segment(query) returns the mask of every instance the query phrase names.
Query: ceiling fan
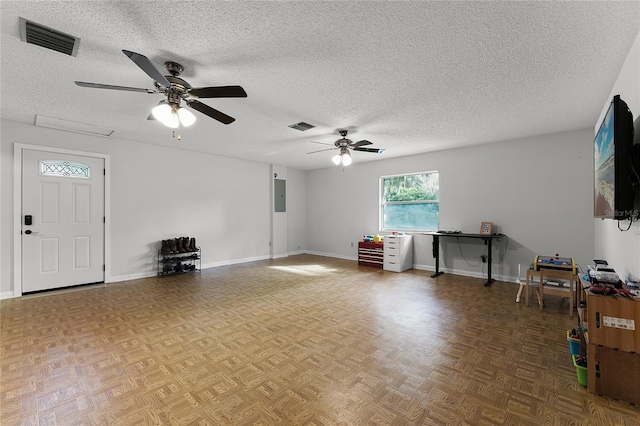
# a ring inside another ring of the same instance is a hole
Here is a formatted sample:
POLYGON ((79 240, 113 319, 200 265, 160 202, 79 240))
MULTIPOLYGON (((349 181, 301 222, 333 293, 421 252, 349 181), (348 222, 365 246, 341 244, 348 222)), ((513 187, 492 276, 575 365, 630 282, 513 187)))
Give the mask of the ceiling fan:
POLYGON ((165 62, 165 67, 170 75, 163 75, 151 62, 146 56, 126 50, 121 50, 128 57, 152 79, 156 89, 148 89, 74 81, 76 85, 83 87, 140 92, 165 95, 166 99, 162 100, 152 111, 149 119, 158 119, 168 127, 176 128, 180 125, 189 126, 195 121, 195 116, 188 110, 181 107, 181 100, 185 101, 186 105, 224 124, 230 124, 236 119, 192 98, 224 98, 247 97, 245 90, 240 86, 223 86, 194 88, 184 80, 178 77, 183 71, 183 66, 175 62, 165 62))
POLYGON ((364 147, 373 144, 367 140, 363 140, 356 142, 346 138, 349 130, 339 130, 339 133, 343 138, 336 140, 333 144, 311 141, 313 143, 328 145, 332 145, 334 147, 310 152, 308 154, 338 149, 340 152, 331 159, 338 166, 341 162, 345 167, 352 163, 351 155, 349 150, 376 153, 382 154, 386 149, 368 147, 364 147))

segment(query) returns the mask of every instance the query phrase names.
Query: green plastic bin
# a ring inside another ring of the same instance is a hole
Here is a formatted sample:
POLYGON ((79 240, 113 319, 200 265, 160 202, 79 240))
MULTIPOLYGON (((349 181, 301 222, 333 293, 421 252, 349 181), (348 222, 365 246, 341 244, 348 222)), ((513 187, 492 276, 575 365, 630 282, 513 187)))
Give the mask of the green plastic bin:
POLYGON ((578 383, 586 387, 588 384, 588 372, 587 367, 583 367, 579 365, 576 362, 576 358, 580 355, 572 355, 572 357, 573 363, 576 369, 578 383))

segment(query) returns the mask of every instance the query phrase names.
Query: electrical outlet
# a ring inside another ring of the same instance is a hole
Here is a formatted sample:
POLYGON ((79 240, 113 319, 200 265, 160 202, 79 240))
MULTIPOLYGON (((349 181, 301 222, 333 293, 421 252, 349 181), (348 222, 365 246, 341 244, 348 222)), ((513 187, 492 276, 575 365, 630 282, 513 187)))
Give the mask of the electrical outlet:
POLYGON ((481 261, 484 263, 488 262, 487 261, 487 256, 485 255, 481 255, 481 261))

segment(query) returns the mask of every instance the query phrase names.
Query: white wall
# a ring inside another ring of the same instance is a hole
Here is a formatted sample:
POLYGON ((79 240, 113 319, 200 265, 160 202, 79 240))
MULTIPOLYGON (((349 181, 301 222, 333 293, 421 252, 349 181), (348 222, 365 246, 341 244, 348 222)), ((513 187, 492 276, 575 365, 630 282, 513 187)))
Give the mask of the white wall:
MULTIPOLYGON (((594 219, 595 253, 595 258, 606 259, 622 278, 628 277, 636 280, 640 279, 640 221, 632 223, 628 232, 621 232, 618 228, 618 221, 594 219)), ((640 111, 640 33, 636 39, 633 46, 607 99, 603 101, 603 109, 598 121, 594 128, 594 136, 597 131, 613 96, 619 94, 626 103, 633 114, 634 119, 637 125, 640 111)), ((629 225, 629 221, 622 221, 619 228, 626 229, 629 225)), ((636 127, 635 132, 640 132, 640 128, 636 127)))
MULTIPOLYGON (((53 130, 2 120, 0 146, 1 159, 0 250, 1 255, 0 296, 5 297, 13 293, 13 236, 15 225, 13 217, 13 143, 20 143, 110 154, 111 158, 111 237, 112 281, 155 275, 156 270, 155 255, 161 240, 183 236, 196 237, 198 246, 202 247, 202 267, 208 267, 269 257, 271 206, 271 174, 269 165, 110 138, 101 138, 53 130)), ((305 240, 300 235, 300 224, 304 224, 303 200, 296 200, 301 194, 289 177, 288 185, 295 189, 288 194, 288 205, 295 207, 288 212, 290 222, 297 224, 290 232, 290 238, 296 242, 294 249, 305 240)), ((291 174, 298 179, 303 173, 289 168, 291 174)))
MULTIPOLYGON (((358 164, 356 155, 353 165, 344 169, 335 167, 312 171, 307 173, 307 249, 311 252, 353 259, 357 258, 357 242, 364 235, 378 232, 379 177, 386 175, 438 170, 440 174, 440 227, 460 229, 464 232, 478 233, 481 221, 493 221, 496 231, 508 235, 508 247, 505 240, 494 245, 494 277, 515 282, 520 263, 524 271, 534 259, 535 254, 556 254, 572 257, 584 267, 593 258, 592 179, 592 151, 593 135, 591 129, 575 131, 378 161, 358 164), (504 254, 503 262, 498 263, 498 257, 504 254)), ((470 276, 486 276, 485 266, 478 259, 485 249, 480 241, 461 240, 460 248, 454 239, 441 239, 442 252, 441 269, 470 276)), ((431 255, 431 237, 414 233, 414 263, 416 267, 433 270, 434 261, 431 255)))

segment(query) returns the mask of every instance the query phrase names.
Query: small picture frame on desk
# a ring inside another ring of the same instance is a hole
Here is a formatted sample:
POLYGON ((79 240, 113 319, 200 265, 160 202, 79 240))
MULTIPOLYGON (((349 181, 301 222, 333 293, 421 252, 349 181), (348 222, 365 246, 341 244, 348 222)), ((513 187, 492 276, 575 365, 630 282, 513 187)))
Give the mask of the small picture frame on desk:
POLYGON ((490 235, 492 234, 493 224, 492 222, 481 222, 480 235, 490 235))

